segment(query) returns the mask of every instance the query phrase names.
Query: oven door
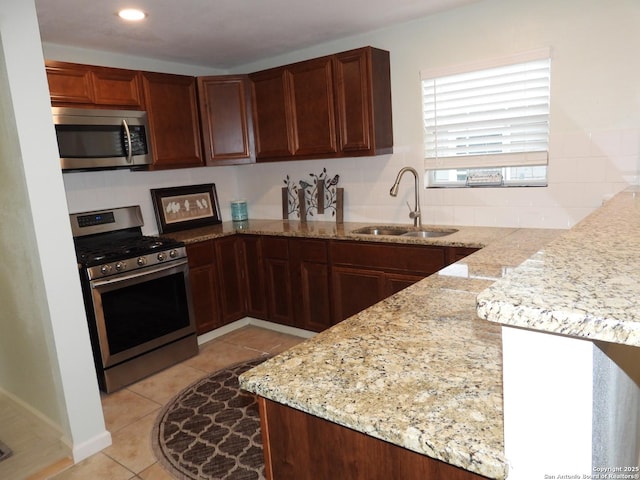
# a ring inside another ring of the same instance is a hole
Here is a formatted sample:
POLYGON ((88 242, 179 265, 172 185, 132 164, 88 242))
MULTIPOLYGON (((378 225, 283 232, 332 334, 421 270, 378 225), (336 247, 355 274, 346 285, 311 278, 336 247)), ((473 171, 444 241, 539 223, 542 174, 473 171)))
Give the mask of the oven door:
POLYGON ((183 259, 131 273, 115 275, 106 279, 98 279, 90 281, 90 288, 96 324, 102 367, 107 368, 187 336, 195 333, 195 327, 188 272, 187 259, 183 259))

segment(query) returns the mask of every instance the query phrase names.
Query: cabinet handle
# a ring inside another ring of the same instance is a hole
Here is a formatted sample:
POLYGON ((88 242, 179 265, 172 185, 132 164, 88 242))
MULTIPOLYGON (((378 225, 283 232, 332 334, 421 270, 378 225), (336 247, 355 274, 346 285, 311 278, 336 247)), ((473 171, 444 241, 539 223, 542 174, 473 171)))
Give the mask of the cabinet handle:
POLYGON ((129 127, 125 119, 124 120, 123 118, 122 123, 124 127, 127 139, 127 144, 128 148, 127 155, 127 163, 132 163, 132 151, 133 151, 131 143, 131 137, 129 127))

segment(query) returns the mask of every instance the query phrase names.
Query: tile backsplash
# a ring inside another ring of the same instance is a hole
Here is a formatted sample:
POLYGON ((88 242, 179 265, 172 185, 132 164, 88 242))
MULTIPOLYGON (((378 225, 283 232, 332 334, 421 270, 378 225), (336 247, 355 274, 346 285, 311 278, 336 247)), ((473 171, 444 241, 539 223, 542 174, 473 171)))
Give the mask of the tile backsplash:
MULTIPOLYGON (((135 204, 141 205, 145 221, 145 231, 151 233, 157 229, 149 190, 155 188, 211 182, 216 184, 223 220, 230 220, 229 202, 236 198, 247 198, 249 218, 282 218, 282 182, 287 174, 293 179, 306 178, 326 168, 329 173, 340 173, 340 186, 344 188, 344 221, 410 223, 406 201, 413 202, 413 183, 406 179, 401 182, 398 197, 390 197, 389 190, 399 169, 406 165, 422 170, 422 161, 416 153, 420 148, 404 148, 400 146, 392 156, 314 160, 148 172, 113 171, 64 173, 68 204, 71 212, 135 204)), ((423 189, 420 193, 424 224, 549 228, 570 228, 613 195, 631 184, 638 184, 640 165, 640 131, 623 130, 600 132, 592 134, 574 133, 552 138, 548 171, 548 187, 423 189)))

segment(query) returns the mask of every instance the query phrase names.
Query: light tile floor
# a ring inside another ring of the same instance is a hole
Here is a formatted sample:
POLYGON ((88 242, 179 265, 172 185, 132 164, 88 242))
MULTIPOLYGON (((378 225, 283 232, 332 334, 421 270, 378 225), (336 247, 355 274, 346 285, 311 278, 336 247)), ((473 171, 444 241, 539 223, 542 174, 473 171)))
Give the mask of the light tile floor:
POLYGON ((106 426, 111 433, 113 444, 101 452, 52 477, 56 480, 126 480, 133 479, 156 480, 168 480, 173 478, 157 463, 151 448, 151 429, 162 406, 182 389, 207 374, 229 365, 267 354, 274 354, 284 351, 305 339, 253 326, 246 326, 200 346, 200 353, 194 357, 110 395, 103 394, 102 402, 106 426))

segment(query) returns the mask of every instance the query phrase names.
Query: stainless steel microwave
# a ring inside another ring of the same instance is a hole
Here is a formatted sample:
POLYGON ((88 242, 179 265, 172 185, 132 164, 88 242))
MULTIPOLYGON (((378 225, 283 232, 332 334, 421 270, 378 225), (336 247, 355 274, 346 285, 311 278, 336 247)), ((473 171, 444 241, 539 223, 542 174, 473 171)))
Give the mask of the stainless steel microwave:
POLYGON ((52 110, 60 157, 62 171, 125 168, 140 168, 153 163, 148 137, 147 113, 143 111, 88 109, 53 107, 52 110))

